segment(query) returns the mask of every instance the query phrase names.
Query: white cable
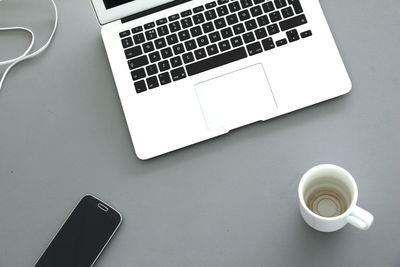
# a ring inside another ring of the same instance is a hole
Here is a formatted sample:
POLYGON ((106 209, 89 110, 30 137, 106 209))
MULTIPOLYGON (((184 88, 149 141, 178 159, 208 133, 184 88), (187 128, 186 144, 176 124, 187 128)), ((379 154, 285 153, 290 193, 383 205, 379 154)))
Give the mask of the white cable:
POLYGON ((0 61, 0 66, 3 65, 10 64, 6 69, 2 76, 0 80, 0 91, 1 91, 3 83, 7 75, 12 68, 17 64, 25 60, 36 56, 43 52, 43 51, 47 49, 47 48, 51 42, 56 31, 58 23, 58 12, 57 7, 54 1, 55 0, 50 0, 52 3, 54 8, 55 16, 54 28, 48 40, 41 48, 34 52, 30 54, 29 53, 31 50, 33 46, 35 39, 34 33, 29 29, 22 27, 12 27, 0 28, 0 31, 18 30, 22 30, 27 32, 30 33, 31 37, 31 42, 29 46, 24 53, 20 56, 16 58, 4 61, 0 61))
POLYGON ((32 48, 34 43, 35 38, 33 32, 30 30, 26 28, 22 27, 9 27, 7 28, 0 28, 0 31, 18 30, 22 30, 28 32, 31 36, 31 42, 29 46, 24 53, 20 56, 16 58, 5 61, 0 62, 0 66, 10 64, 23 57, 27 55, 32 48))

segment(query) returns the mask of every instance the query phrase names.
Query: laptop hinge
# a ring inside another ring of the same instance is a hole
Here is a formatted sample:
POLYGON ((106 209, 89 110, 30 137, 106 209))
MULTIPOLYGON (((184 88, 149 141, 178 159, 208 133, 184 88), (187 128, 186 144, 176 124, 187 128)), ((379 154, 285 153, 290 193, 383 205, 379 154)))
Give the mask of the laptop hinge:
POLYGON ((192 1, 190 0, 177 0, 167 3, 161 5, 132 15, 130 15, 121 19, 121 22, 124 23, 146 16, 150 14, 176 6, 186 2, 192 1))

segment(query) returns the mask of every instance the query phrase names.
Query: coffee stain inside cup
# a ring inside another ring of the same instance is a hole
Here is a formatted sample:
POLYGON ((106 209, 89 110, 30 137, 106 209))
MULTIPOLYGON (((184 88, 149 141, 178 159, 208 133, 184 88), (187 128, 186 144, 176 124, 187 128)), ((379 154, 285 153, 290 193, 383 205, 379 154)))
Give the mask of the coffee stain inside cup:
POLYGON ((344 196, 338 191, 334 189, 330 188, 321 188, 312 192, 309 196, 306 202, 307 207, 314 213, 324 217, 335 217, 340 215, 344 213, 348 208, 348 204, 344 196))

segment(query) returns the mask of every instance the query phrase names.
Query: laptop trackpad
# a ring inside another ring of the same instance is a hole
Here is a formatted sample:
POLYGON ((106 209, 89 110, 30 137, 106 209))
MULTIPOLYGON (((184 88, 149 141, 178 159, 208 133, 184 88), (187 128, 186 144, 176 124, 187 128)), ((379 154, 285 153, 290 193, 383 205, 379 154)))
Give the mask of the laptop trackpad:
POLYGON ((232 129, 243 126, 247 124, 268 118, 277 108, 273 95, 263 68, 262 64, 258 64, 200 83, 194 86, 195 88, 207 126, 211 130, 216 130, 225 128, 232 129))

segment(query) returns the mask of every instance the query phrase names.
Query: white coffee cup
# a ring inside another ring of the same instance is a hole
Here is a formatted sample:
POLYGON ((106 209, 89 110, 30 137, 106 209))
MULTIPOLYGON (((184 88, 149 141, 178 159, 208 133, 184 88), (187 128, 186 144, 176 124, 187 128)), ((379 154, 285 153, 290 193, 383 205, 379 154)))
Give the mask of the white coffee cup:
POLYGON ((326 232, 331 232, 339 230, 349 223, 358 228, 363 230, 367 230, 373 222, 373 215, 356 205, 358 197, 358 189, 355 181, 351 174, 344 169, 338 166, 329 164, 323 164, 314 167, 307 171, 303 176, 299 184, 298 193, 300 204, 300 211, 303 218, 309 226, 319 231, 326 232))

